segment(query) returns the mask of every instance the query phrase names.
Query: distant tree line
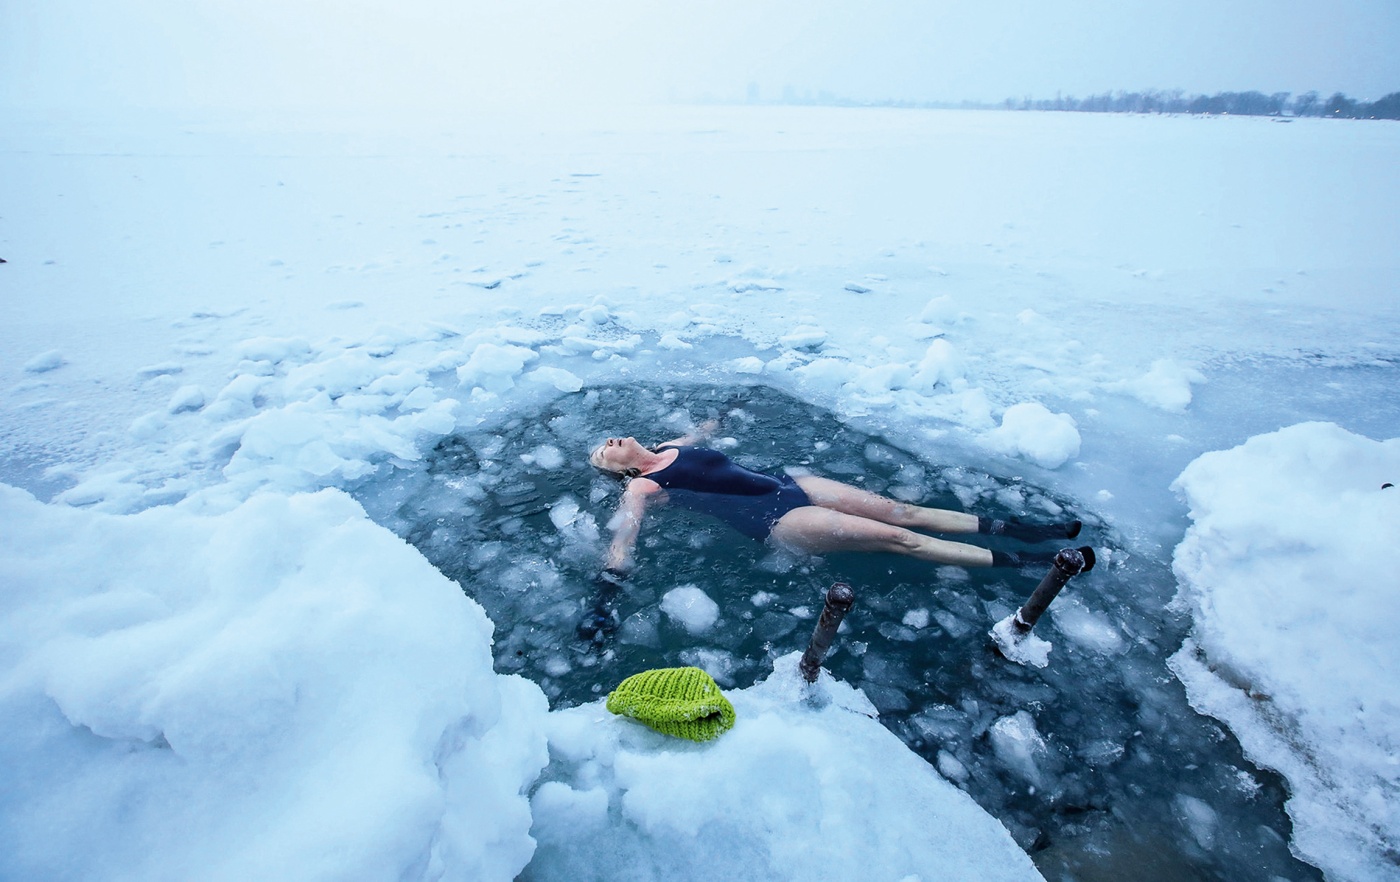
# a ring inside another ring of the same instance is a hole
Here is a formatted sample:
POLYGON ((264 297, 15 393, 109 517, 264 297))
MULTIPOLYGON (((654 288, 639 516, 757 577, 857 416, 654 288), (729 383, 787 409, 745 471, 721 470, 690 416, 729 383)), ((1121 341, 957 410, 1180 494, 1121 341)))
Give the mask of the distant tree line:
POLYGON ((1279 92, 1268 95, 1256 91, 1242 92, 1221 92, 1214 95, 1186 95, 1181 90, 1108 93, 1080 98, 1059 95, 1054 99, 1006 99, 1005 109, 1118 113, 1221 114, 1255 116, 1328 117, 1360 119, 1400 119, 1400 92, 1391 93, 1373 102, 1358 101, 1338 92, 1323 102, 1317 92, 1308 92, 1293 97, 1289 92, 1279 92))

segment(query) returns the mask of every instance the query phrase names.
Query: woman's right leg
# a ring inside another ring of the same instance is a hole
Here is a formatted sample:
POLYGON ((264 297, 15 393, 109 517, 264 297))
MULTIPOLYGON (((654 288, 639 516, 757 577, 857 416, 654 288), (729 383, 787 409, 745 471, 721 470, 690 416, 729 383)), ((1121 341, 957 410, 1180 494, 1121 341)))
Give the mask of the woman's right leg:
POLYGON ((848 551, 896 553, 935 563, 972 567, 993 566, 993 556, 990 550, 977 546, 944 540, 917 533, 903 527, 822 507, 808 506, 789 511, 774 526, 770 535, 775 542, 797 550, 813 554, 848 551))

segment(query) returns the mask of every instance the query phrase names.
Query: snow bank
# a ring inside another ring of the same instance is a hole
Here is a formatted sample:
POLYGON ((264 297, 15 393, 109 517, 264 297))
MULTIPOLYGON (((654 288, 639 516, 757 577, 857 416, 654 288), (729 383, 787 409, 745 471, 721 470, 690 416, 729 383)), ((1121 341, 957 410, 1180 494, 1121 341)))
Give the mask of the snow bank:
POLYGON ((1190 464, 1174 485, 1189 503, 1192 525, 1174 555, 1174 568, 1195 621, 1193 636, 1171 661, 1196 707, 1227 722, 1256 761, 1281 771, 1291 782, 1295 848, 1337 880, 1390 878, 1400 840, 1400 695, 1394 675, 1400 668, 1400 645, 1394 634, 1395 549, 1400 546, 1400 490, 1381 486, 1400 477, 1400 439, 1377 442, 1325 423, 1306 423, 1253 438, 1235 449, 1205 454, 1190 464))
POLYGON ((24 492, 0 484, 0 712, 7 723, 0 731, 0 878, 145 880, 286 878, 295 879, 512 879, 533 854, 524 791, 545 763, 544 697, 528 680, 494 675, 489 650, 492 626, 480 608, 401 540, 369 521, 359 505, 338 490, 291 497, 261 494, 220 516, 199 516, 180 505, 120 516, 39 503, 24 492))
POLYGON ((873 719, 874 710, 860 694, 825 675, 810 693, 796 670, 798 655, 779 658, 773 676, 751 688, 728 693, 738 716, 735 728, 711 743, 694 744, 660 735, 630 720, 612 715, 598 702, 550 715, 550 766, 532 799, 539 850, 524 878, 534 880, 658 880, 678 878, 948 880, 1037 880, 1042 878, 1005 829, 873 719))

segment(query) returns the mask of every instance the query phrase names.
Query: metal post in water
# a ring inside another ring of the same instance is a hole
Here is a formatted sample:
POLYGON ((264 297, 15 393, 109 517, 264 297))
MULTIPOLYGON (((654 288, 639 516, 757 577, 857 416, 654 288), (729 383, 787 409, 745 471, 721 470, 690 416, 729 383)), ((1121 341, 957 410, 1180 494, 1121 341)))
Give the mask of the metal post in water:
POLYGON ((1050 569, 1030 597, 1014 616, 1011 624, 1018 634, 1028 634, 1070 578, 1082 572, 1086 566, 1085 556, 1078 550, 1073 548, 1066 548, 1057 553, 1050 569))
POLYGON ((842 581, 832 585, 826 595, 824 606, 808 646, 799 664, 799 668, 805 680, 810 684, 817 680, 820 667, 841 622, 854 603, 855 596, 852 587, 842 581))

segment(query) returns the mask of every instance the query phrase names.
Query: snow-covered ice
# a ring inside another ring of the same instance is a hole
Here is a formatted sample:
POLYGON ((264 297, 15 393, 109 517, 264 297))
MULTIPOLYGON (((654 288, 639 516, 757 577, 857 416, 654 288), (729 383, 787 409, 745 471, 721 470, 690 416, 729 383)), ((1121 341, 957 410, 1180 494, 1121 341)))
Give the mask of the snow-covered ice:
POLYGON ((757 685, 728 694, 738 715, 734 729, 714 742, 698 745, 673 740, 607 712, 599 701, 550 715, 551 770, 532 798, 539 855, 525 875, 531 880, 712 878, 716 876, 795 880, 816 878, 1030 880, 1042 878, 1028 858, 1017 851, 1005 829, 881 727, 869 725, 873 709, 854 690, 825 676, 810 688, 801 680, 795 654, 780 658, 772 675, 757 685))

